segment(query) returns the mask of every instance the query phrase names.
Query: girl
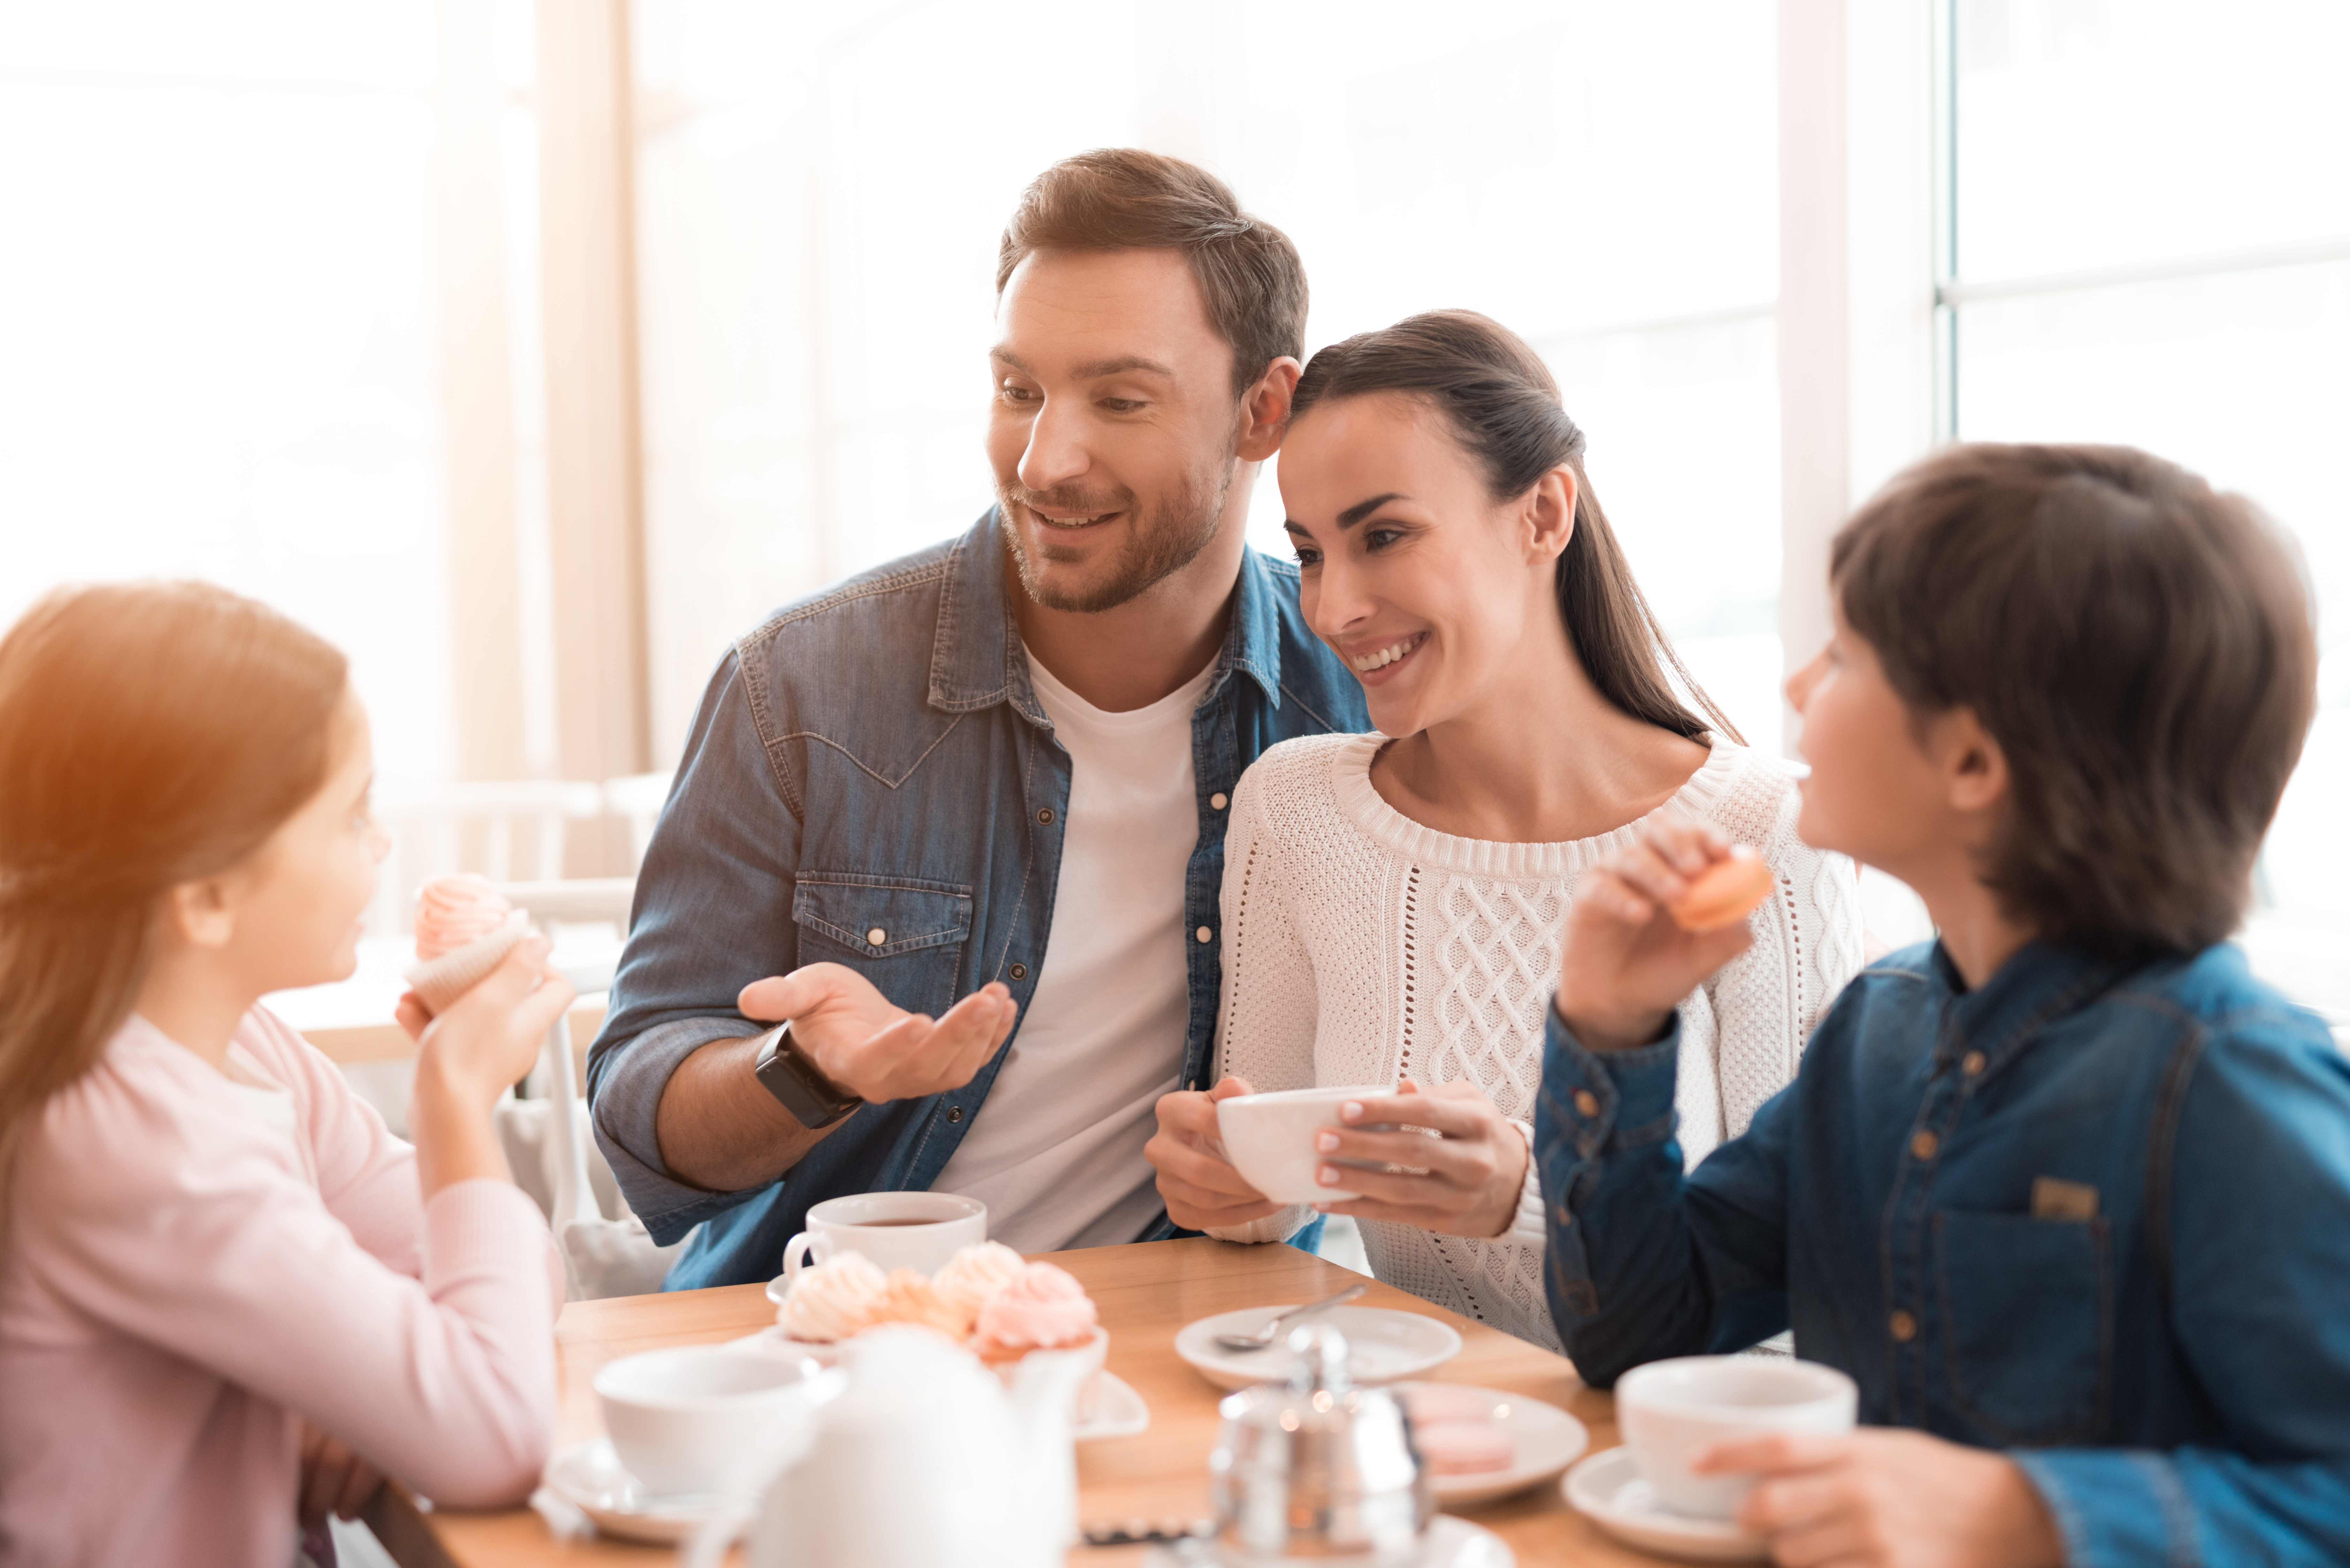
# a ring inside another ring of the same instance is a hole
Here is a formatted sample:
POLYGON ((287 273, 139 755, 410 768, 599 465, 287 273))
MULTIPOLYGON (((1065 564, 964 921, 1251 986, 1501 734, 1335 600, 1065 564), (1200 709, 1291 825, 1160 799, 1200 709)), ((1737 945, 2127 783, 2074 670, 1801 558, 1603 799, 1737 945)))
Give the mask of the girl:
POLYGON ((1681 1153, 1694 1164, 1792 1077, 1809 1026, 1861 961, 1856 871, 1797 839, 1793 772, 1743 746, 1693 686, 1702 718, 1673 692, 1659 657, 1672 658, 1583 473, 1582 440, 1541 359, 1517 337, 1474 313, 1442 311, 1318 352, 1297 386, 1279 475, 1310 624, 1361 679, 1377 733, 1295 740, 1266 753, 1233 794, 1222 896, 1225 954, 1217 1088, 1164 1098, 1150 1154, 1174 1221, 1234 1241, 1280 1241, 1313 1220, 1307 1207, 1276 1210, 1244 1182, 1214 1145, 1214 1100, 1251 1090, 1400 1082, 1398 1095, 1365 1096, 1319 1136, 1323 1185, 1362 1194, 1316 1208, 1361 1219, 1367 1255, 1379 1278, 1555 1350, 1560 1346, 1544 1299, 1544 1212, 1529 1147, 1559 935, 1580 877, 1659 811, 1699 818, 1758 848, 1775 872, 1775 896, 1752 918, 1754 948, 1693 1000, 1690 1033, 1704 1071, 1686 1075, 1678 1106, 1681 1153))
POLYGON ((428 1027, 411 999, 402 1017, 421 1036, 411 1147, 395 1139, 327 1060, 256 1002, 266 992, 348 977, 385 840, 367 815, 371 760, 367 721, 336 649, 263 606, 202 584, 105 587, 51 597, 0 640, 0 1554, 24 1564, 291 1563, 300 1512, 355 1511, 381 1470, 447 1504, 510 1504, 533 1487, 551 1439, 558 1266, 543 1220, 506 1175, 489 1114, 571 995, 535 942, 428 1027))

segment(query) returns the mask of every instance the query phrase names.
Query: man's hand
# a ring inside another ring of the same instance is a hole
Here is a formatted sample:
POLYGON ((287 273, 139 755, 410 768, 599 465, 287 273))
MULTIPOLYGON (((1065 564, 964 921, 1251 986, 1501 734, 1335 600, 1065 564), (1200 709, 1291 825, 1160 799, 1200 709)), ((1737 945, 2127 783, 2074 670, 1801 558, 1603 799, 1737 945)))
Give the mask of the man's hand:
POLYGON ((1696 1459, 1700 1472, 1763 1472, 1737 1518, 1741 1526, 1769 1538, 1773 1561, 1786 1568, 2059 1568, 2064 1551, 2041 1496, 2012 1461, 1997 1453, 1965 1447, 1915 1431, 1866 1428, 1836 1435, 1781 1434, 1721 1441, 1696 1459))
POLYGON ((297 1520, 304 1531, 316 1529, 331 1514, 346 1520, 355 1519, 382 1484, 382 1476, 341 1442, 304 1421, 301 1428, 299 1445, 300 1477, 297 1496, 297 1520))
POLYGON ((991 1059, 1010 1033, 1017 1011, 1006 986, 995 981, 967 996, 935 1021, 894 1006, 860 973, 840 964, 818 963, 748 984, 738 995, 738 1008, 746 1017, 764 1021, 791 1020, 793 1039, 832 1083, 870 1103, 927 1096, 963 1086, 991 1059))
POLYGON ((1584 1046, 1599 1051, 1635 1049, 1659 1037, 1672 1011, 1693 989, 1752 942, 1745 921, 1710 933, 1695 934, 1683 930, 1665 910, 1709 866, 1730 856, 1730 842, 1709 825, 1658 814, 1639 824, 1638 840, 1589 871, 1575 889, 1565 932, 1555 1008, 1584 1046))
POLYGON ((1263 1198, 1224 1157, 1215 1107, 1218 1101, 1254 1092, 1246 1080, 1226 1075, 1210 1092, 1182 1091, 1164 1095, 1157 1103, 1158 1131, 1145 1146, 1146 1158, 1158 1172, 1157 1186, 1170 1220, 1182 1228, 1201 1231, 1243 1225, 1278 1211, 1281 1206, 1263 1198))
POLYGON ((1531 1157, 1527 1140, 1489 1098, 1467 1083, 1452 1082, 1425 1091, 1407 1077, 1396 1095, 1349 1101, 1339 1109, 1343 1127, 1323 1128, 1316 1136, 1316 1150, 1337 1163, 1320 1167, 1316 1179, 1322 1185, 1361 1194, 1357 1200, 1316 1205, 1326 1212, 1408 1224, 1438 1232, 1482 1239, 1507 1231, 1517 1212, 1531 1157))

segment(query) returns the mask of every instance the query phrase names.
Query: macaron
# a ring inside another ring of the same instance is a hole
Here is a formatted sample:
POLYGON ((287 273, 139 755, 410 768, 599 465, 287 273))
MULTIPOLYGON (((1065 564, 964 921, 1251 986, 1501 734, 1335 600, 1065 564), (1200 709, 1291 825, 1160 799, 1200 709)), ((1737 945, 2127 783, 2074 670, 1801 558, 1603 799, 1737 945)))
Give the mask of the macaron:
POLYGON ((1668 912, 1683 929, 1699 934, 1720 929, 1742 920, 1770 896, 1774 879, 1770 866, 1749 846, 1734 845, 1728 858, 1715 863, 1693 880, 1682 896, 1668 906, 1668 912))

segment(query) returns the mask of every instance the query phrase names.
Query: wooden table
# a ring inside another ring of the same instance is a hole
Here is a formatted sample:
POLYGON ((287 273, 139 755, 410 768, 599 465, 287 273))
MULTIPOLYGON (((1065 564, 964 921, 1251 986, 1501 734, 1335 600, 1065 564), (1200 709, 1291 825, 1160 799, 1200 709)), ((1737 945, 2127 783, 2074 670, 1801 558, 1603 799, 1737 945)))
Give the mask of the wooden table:
MULTIPOLYGON (((1085 1521, 1204 1517, 1211 1513, 1207 1459, 1217 1433, 1220 1392, 1175 1355, 1171 1339, 1184 1323, 1237 1307, 1320 1299, 1361 1278, 1348 1270, 1288 1246, 1244 1246, 1199 1239, 1049 1254, 1087 1285, 1111 1334, 1107 1366, 1137 1389, 1151 1409, 1147 1433, 1078 1446, 1079 1513, 1085 1521)), ((745 1286, 571 1303, 560 1317, 558 1447, 594 1438, 602 1427, 589 1379, 606 1360, 660 1346, 728 1341, 770 1325, 775 1314, 759 1286, 745 1286)), ((406 1568, 536 1568, 541 1564, 647 1564, 674 1560, 673 1551, 598 1540, 558 1541, 529 1509, 494 1514, 423 1512, 388 1487, 369 1521, 406 1568)), ((1461 1354, 1430 1376, 1439 1379, 1504 1388, 1566 1407, 1590 1428, 1594 1451, 1617 1444, 1611 1398, 1584 1386, 1566 1360, 1384 1284, 1373 1284, 1361 1303, 1414 1311, 1451 1324, 1465 1342, 1461 1354)), ((1492 1505, 1461 1511, 1509 1541, 1522 1568, 1631 1568, 1660 1561, 1611 1542, 1565 1506, 1555 1482, 1492 1505)), ((1140 1561, 1144 1548, 1078 1549, 1070 1554, 1071 1568, 1114 1568, 1140 1561)))

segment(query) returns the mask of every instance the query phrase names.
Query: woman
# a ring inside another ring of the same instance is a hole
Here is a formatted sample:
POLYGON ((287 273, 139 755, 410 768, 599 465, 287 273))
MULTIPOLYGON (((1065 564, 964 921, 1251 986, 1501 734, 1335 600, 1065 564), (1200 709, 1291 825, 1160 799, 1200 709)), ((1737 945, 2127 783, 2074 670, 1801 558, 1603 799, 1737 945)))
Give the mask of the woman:
POLYGON ((1538 357, 1519 338, 1481 315, 1427 314, 1321 350, 1300 379, 1278 474, 1311 625, 1362 680, 1376 734, 1293 740, 1264 753, 1233 794, 1222 897, 1225 943, 1217 1087, 1164 1097, 1149 1153, 1171 1219, 1231 1241, 1281 1241, 1325 1212, 1356 1216, 1378 1277, 1550 1348, 1560 1347, 1544 1301, 1544 1211, 1529 1152, 1548 1000, 1567 905, 1582 872, 1633 839, 1636 824, 1660 810, 1694 815, 1760 851, 1776 873, 1774 896, 1749 919, 1752 943, 1684 1009, 1683 1059, 1711 1067, 1680 1075, 1678 1136, 1693 1165, 1793 1077, 1807 1031, 1862 957, 1856 873, 1848 861, 1807 848, 1793 831, 1799 801, 1788 766, 1746 748, 1672 656, 1583 473, 1583 439, 1538 357), (1279 1209, 1249 1188, 1215 1143, 1214 1101, 1250 1091, 1387 1082, 1399 1092, 1351 1103, 1318 1137, 1323 1183, 1357 1199, 1279 1209), (1680 701, 1664 670, 1669 661, 1705 716, 1680 701))

